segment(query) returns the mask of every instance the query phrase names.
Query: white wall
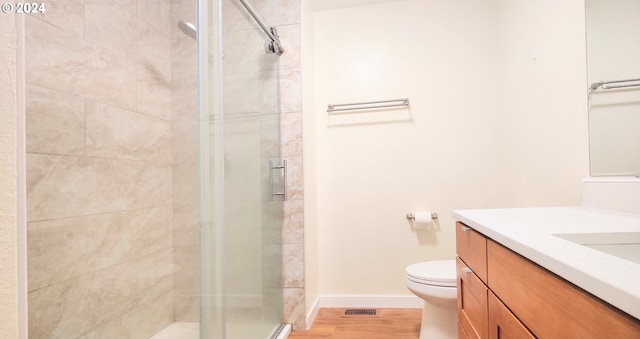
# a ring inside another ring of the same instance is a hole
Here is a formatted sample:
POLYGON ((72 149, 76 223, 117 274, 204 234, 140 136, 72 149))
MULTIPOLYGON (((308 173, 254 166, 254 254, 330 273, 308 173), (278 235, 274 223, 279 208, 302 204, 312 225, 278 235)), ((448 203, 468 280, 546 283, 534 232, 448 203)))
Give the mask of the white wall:
POLYGON ((403 282, 405 265, 431 259, 449 259, 455 256, 454 227, 450 213, 453 208, 477 208, 504 205, 501 182, 503 161, 499 136, 495 129, 498 117, 495 89, 497 80, 496 36, 497 3, 472 1, 434 1, 415 0, 316 12, 315 19, 317 191, 318 208, 319 280, 320 294, 409 294, 403 282), (329 115, 326 111, 327 104, 332 104, 400 98, 411 100, 411 109, 329 115), (413 232, 404 216, 407 212, 428 209, 439 213, 439 230, 413 232))
MULTIPOLYGON (((304 179, 304 220, 305 294, 305 309, 310 312, 319 295, 318 284, 318 254, 317 231, 317 196, 316 127, 314 111, 315 101, 315 54, 313 13, 312 0, 301 0, 302 18, 301 33, 302 41, 302 70, 303 82, 302 89, 303 119, 304 179)), ((307 322, 307 326, 311 325, 312 320, 307 322)), ((306 316, 313 318, 313 314, 306 316)))
POLYGON ((561 4, 550 0, 537 2, 505 0, 483 1, 408 0, 392 3, 315 12, 315 111, 311 113, 316 116, 318 282, 320 295, 409 295, 404 282, 405 265, 425 260, 453 258, 455 254, 454 220, 450 217, 451 209, 579 204, 581 179, 587 175, 587 118, 583 5, 581 0, 565 1, 561 4), (411 99, 411 109, 329 115, 325 105, 404 97, 411 99), (411 230, 405 218, 406 212, 429 209, 439 213, 438 229, 430 232, 411 230))
POLYGON ((0 56, 0 188, 0 240, 0 261, 2 265, 0 272, 0 331, 0 338, 18 338, 19 333, 18 308, 18 249, 17 245, 18 231, 17 183, 16 179, 17 157, 17 129, 16 54, 16 31, 15 16, 11 14, 2 14, 2 20, 0 20, 0 48, 3 52, 0 56))

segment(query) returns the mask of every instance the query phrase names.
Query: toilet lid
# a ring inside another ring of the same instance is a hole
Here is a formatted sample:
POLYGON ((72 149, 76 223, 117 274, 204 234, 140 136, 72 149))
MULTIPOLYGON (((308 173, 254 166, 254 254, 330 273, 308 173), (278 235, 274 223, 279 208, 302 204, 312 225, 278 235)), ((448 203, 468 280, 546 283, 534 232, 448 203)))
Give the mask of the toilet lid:
POLYGON ((456 267, 455 260, 440 260, 436 261, 431 261, 423 262, 411 265, 406 268, 407 277, 416 282, 420 282, 431 285, 454 287, 456 286, 456 267))

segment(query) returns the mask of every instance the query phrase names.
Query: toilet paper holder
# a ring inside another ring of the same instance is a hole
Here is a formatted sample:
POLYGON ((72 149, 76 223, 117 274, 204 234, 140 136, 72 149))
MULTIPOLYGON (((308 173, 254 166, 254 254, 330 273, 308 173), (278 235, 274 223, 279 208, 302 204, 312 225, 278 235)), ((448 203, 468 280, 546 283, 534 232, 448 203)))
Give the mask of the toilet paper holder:
MULTIPOLYGON (((407 213, 406 215, 406 219, 412 221, 410 220, 415 220, 415 217, 413 213, 407 213)), ((436 219, 438 218, 438 214, 434 212, 431 213, 431 217, 432 219, 436 219)))

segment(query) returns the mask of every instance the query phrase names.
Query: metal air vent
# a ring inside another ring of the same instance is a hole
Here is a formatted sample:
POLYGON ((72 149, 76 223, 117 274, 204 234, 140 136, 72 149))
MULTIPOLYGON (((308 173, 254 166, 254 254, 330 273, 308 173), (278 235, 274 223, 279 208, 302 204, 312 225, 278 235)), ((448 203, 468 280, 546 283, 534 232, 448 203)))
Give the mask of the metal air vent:
POLYGON ((375 309, 346 309, 344 314, 347 315, 375 315, 377 314, 377 310, 375 309))

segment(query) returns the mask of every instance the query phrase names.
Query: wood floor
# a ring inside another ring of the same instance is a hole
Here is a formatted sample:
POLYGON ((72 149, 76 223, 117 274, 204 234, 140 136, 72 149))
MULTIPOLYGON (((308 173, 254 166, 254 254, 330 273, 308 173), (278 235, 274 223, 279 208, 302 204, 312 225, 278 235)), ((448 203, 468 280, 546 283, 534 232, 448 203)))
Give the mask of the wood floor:
POLYGON ((344 315, 346 308, 328 308, 320 310, 309 332, 303 332, 295 331, 290 334, 290 339, 418 339, 419 337, 422 309, 377 309, 377 313, 375 316, 369 315, 344 315))

